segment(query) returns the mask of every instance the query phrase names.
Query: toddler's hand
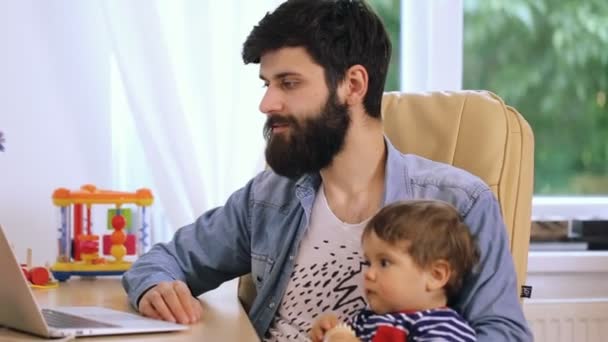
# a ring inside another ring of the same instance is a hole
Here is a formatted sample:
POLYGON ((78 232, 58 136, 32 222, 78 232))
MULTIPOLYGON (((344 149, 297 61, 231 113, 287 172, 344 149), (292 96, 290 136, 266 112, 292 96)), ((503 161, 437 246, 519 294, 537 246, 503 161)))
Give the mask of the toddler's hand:
POLYGON ((322 314, 318 319, 316 319, 310 332, 310 337, 313 342, 322 342, 326 332, 336 326, 339 322, 338 318, 335 314, 331 313, 322 314))
POLYGON ((327 332, 324 337, 323 342, 361 342, 356 336, 354 332, 351 327, 346 324, 342 323, 336 326, 327 332))

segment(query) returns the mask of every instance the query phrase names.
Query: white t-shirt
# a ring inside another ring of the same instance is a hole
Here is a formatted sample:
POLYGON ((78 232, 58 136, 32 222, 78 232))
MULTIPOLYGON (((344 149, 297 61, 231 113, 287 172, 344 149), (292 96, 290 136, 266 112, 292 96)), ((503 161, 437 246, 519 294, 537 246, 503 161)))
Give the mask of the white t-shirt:
POLYGON ((345 320, 358 310, 366 306, 362 286, 363 280, 362 269, 364 261, 361 248, 361 234, 365 225, 369 219, 357 224, 344 223, 335 216, 329 207, 322 184, 313 205, 309 227, 301 243, 290 280, 276 315, 266 336, 264 341, 292 341, 309 340, 308 335, 314 321, 321 313, 332 312, 338 315, 341 320, 345 320))

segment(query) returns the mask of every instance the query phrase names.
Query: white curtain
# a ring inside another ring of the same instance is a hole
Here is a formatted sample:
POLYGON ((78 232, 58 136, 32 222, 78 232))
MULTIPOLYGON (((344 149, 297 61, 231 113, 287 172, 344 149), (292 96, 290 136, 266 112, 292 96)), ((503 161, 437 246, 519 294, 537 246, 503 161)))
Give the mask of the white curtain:
MULTIPOLYGON (((27 247, 33 250, 34 266, 54 261, 57 255, 56 232, 56 221, 58 210, 52 203, 51 196, 57 187, 76 189, 87 182, 102 187, 109 187, 112 183, 109 106, 107 88, 109 72, 107 40, 102 31, 103 19, 95 2, 18 0, 1 2, 0 13, 0 129, 6 136, 6 152, 0 152, 0 221, 20 261, 24 260, 27 247)), ((94 220, 95 227, 104 228, 104 216, 94 220)))
POLYGON ((262 128, 265 119, 257 108, 263 93, 257 65, 244 66, 241 59, 242 44, 253 27, 267 11, 271 11, 279 1, 200 0, 182 1, 105 1, 101 3, 109 32, 113 54, 112 73, 113 156, 116 187, 130 189, 149 184, 158 200, 155 209, 153 239, 157 241, 169 238, 175 229, 191 222, 204 211, 224 203, 228 196, 264 167, 262 128))
POLYGON ((447 90, 459 90, 462 86, 462 60, 463 0, 401 0, 401 78, 401 90, 411 92, 447 90))

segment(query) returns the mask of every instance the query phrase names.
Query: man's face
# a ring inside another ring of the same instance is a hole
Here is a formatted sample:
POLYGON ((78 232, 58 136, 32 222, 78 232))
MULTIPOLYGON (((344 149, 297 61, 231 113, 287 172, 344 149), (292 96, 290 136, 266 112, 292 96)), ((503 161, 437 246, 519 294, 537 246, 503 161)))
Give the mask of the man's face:
POLYGON ((350 121, 348 106, 340 102, 335 88, 328 91, 322 68, 313 62, 306 51, 301 48, 285 48, 264 54, 260 62, 261 76, 268 88, 259 108, 268 116, 264 129, 264 135, 267 141, 265 154, 268 165, 278 174, 292 178, 297 178, 306 173, 317 172, 330 165, 334 157, 342 148, 350 121))

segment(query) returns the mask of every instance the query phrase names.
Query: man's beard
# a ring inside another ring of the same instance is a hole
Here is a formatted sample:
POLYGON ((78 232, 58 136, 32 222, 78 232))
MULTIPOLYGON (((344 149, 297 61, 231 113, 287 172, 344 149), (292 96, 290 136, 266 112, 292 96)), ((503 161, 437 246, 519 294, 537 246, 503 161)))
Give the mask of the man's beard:
POLYGON ((264 128, 264 136, 267 141, 265 155, 268 165, 278 174, 295 180, 306 173, 316 173, 330 165, 335 155, 339 153, 343 147, 345 138, 350 122, 348 106, 339 102, 335 91, 332 91, 320 113, 312 117, 301 120, 296 119, 293 115, 269 115, 264 128), (276 135, 271 132, 274 124, 283 124, 288 126, 287 130, 276 135))

